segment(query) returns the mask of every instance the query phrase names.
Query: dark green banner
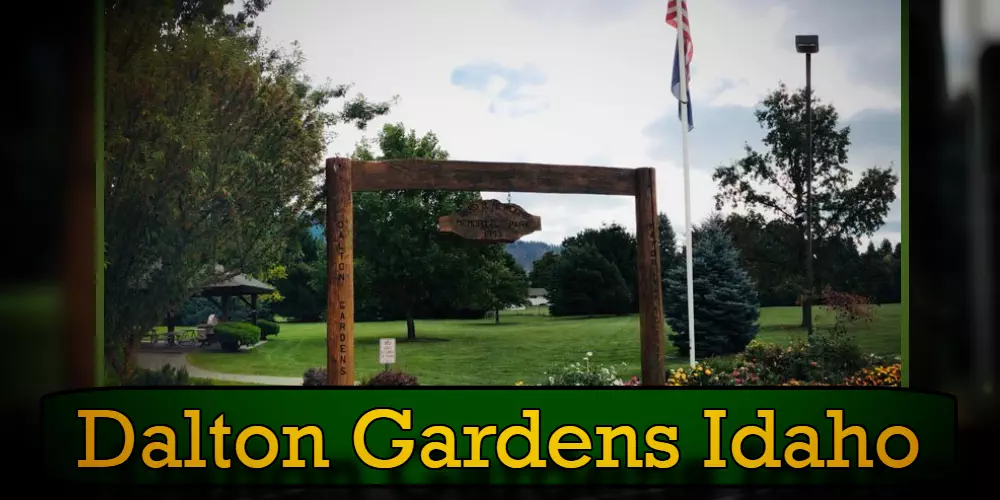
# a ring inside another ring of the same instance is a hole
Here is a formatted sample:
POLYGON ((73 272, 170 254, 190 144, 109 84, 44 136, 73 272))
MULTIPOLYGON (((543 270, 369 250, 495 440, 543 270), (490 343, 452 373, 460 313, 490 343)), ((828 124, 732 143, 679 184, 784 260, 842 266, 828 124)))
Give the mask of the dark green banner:
POLYGON ((893 389, 719 389, 665 388, 564 389, 520 388, 473 389, 231 388, 117 389, 55 394, 43 399, 44 436, 48 469, 58 479, 110 484, 170 484, 187 483, 276 484, 690 484, 906 483, 943 480, 952 470, 957 405, 952 397, 893 389))

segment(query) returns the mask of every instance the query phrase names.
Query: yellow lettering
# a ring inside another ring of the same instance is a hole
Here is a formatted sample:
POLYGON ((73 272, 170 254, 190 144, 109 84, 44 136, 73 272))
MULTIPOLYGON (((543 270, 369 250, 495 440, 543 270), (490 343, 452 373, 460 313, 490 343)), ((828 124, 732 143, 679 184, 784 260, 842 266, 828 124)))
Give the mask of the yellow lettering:
POLYGON ((595 466, 601 468, 615 468, 619 467, 620 461, 613 456, 613 446, 615 438, 621 436, 625 437, 626 443, 626 467, 632 468, 641 467, 643 463, 637 456, 637 438, 635 430, 631 426, 624 425, 616 427, 602 426, 595 427, 595 432, 602 437, 602 452, 600 458, 595 462, 595 466))
POLYGON ((183 466, 191 468, 207 467, 207 462, 201 458, 200 454, 201 450, 200 437, 201 439, 200 420, 200 410, 194 409, 185 409, 183 412, 184 417, 189 419, 190 423, 190 458, 184 461, 183 466))
POLYGON ((656 425, 646 430, 645 439, 646 444, 652 451, 645 453, 645 466, 657 468, 670 468, 674 466, 678 463, 680 456, 678 448, 674 444, 655 439, 661 435, 666 436, 666 440, 675 441, 678 439, 678 430, 676 426, 670 426, 656 425), (660 452, 668 454, 668 458, 664 460, 658 459, 654 452, 660 452))
POLYGON ((705 409, 703 412, 703 417, 709 420, 709 458, 703 461, 703 466, 707 468, 722 468, 726 467, 726 460, 721 458, 721 419, 727 417, 727 410, 723 409, 705 409))
POLYGON ((470 435, 470 447, 471 449, 470 458, 462 462, 464 468, 482 468, 489 467, 489 462, 483 459, 481 454, 482 450, 482 441, 486 436, 496 435, 498 429, 494 424, 481 428, 473 426, 467 426, 463 427, 463 434, 470 435))
POLYGON ((101 467, 113 467, 124 463, 131 454, 134 447, 134 429, 129 419, 122 413, 112 410, 77 410, 78 417, 85 419, 85 458, 78 461, 78 467, 84 468, 101 467), (124 440, 123 447, 118 456, 108 459, 96 459, 95 441, 96 441, 96 418, 106 418, 115 420, 121 427, 124 434, 124 440))
POLYGON ((371 409, 361 416, 355 425, 353 433, 353 444, 355 452, 362 461, 370 467, 377 469, 391 469, 403 465, 412 455, 414 444, 412 439, 393 439, 390 443, 392 447, 401 451, 391 459, 381 459, 371 454, 366 445, 365 434, 370 424, 379 419, 388 419, 395 423, 403 430, 408 431, 412 429, 412 410, 406 408, 401 412, 387 408, 371 409))
POLYGON ((807 441, 792 441, 784 450, 784 461, 793 468, 813 467, 820 468, 825 466, 825 461, 819 458, 819 439, 818 432, 812 427, 805 425, 799 425, 789 429, 785 432, 786 437, 793 438, 798 435, 806 435, 807 441), (807 458, 799 460, 795 458, 795 452, 804 450, 807 454, 807 458))
POLYGON ((837 409, 828 409, 825 415, 833 420, 833 431, 834 449, 833 458, 827 462, 827 467, 851 467, 850 461, 844 459, 844 439, 850 436, 854 436, 857 441, 858 458, 857 466, 866 468, 875 466, 873 461, 867 458, 867 436, 865 430, 859 426, 851 426, 845 429, 843 426, 844 414, 843 410, 837 409))
POLYGON ((257 469, 266 467, 272 464, 278 456, 278 442, 277 437, 272 430, 263 426, 256 425, 245 428, 237 435, 236 442, 236 455, 238 460, 248 468, 257 469), (265 439, 267 443, 267 450, 264 456, 259 459, 255 459, 248 454, 246 450, 246 445, 250 438, 255 436, 259 436, 265 439))
POLYGON ((563 451, 588 449, 592 446, 590 437, 582 428, 571 425, 563 425, 553 431, 548 440, 548 454, 550 459, 558 466, 566 469, 576 469, 584 466, 592 460, 590 456, 584 455, 576 459, 567 459, 562 456, 563 451), (575 442, 564 442, 560 440, 567 435, 573 435, 579 440, 575 442))
POLYGON ((877 439, 876 448, 877 455, 880 461, 889 467, 894 468, 903 468, 912 464, 917 459, 919 448, 919 443, 916 435, 910 429, 903 426, 893 426, 884 430, 877 439), (908 442, 908 453, 901 459, 895 459, 889 456, 886 451, 886 446, 889 439, 895 436, 903 436, 908 442))
POLYGON ((781 466, 781 462, 774 457, 774 417, 775 411, 770 409, 757 409, 757 416, 764 420, 764 427, 749 425, 744 426, 735 433, 731 445, 731 453, 733 458, 741 467, 750 468, 768 467, 773 468, 781 466), (764 453, 756 459, 748 459, 742 452, 742 442, 750 436, 756 436, 762 439, 764 444, 764 453))
POLYGON ((176 435, 174 430, 167 426, 154 426, 147 429, 143 434, 143 437, 152 438, 154 434, 160 434, 164 436, 164 442, 155 441, 148 444, 143 448, 142 460, 149 468, 176 467, 183 467, 183 462, 176 458, 176 435), (166 455, 161 459, 157 460, 152 457, 153 451, 162 451, 166 455))
POLYGON ((540 442, 539 431, 540 411, 536 409, 522 409, 522 418, 528 419, 530 426, 513 425, 504 429, 498 436, 496 452, 500 461, 509 468, 546 467, 546 461, 540 458, 540 442), (510 456, 507 449, 510 439, 516 436, 523 436, 529 441, 529 451, 525 457, 517 459, 510 456))
POLYGON ((446 467, 451 468, 458 468, 462 466, 462 462, 455 457, 455 441, 456 437, 454 432, 451 428, 441 425, 436 425, 425 428, 421 434, 422 437, 429 438, 434 435, 439 435, 443 437, 445 441, 433 441, 425 444, 421 452, 421 462, 427 467, 431 469, 438 469, 446 467), (445 457, 439 460, 432 458, 430 454, 435 451, 440 451, 444 453, 445 457))
POLYGON ((232 462, 224 456, 224 437, 231 433, 231 428, 224 423, 224 414, 220 414, 215 420, 212 427, 210 427, 209 432, 214 438, 213 442, 214 454, 214 460, 217 467, 222 468, 230 468, 232 462))
POLYGON ((312 438, 313 452, 313 467, 330 467, 330 461, 324 457, 323 450, 323 445, 324 439, 322 430, 318 426, 312 425, 302 427, 286 426, 282 427, 282 434, 289 436, 289 458, 282 461, 282 466, 290 468, 299 468, 306 467, 306 462, 301 458, 300 453, 299 440, 307 435, 312 438))

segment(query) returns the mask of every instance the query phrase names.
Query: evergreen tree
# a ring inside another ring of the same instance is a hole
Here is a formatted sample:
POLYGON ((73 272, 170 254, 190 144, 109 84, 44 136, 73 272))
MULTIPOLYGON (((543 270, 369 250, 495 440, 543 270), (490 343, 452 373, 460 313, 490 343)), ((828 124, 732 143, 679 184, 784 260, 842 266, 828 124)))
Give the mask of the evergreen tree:
POLYGON ((619 270, 593 246, 584 245, 567 247, 561 253, 552 271, 548 293, 550 302, 549 310, 551 315, 556 316, 627 314, 631 308, 631 294, 624 278, 619 270))
MULTIPOLYGON (((741 352, 756 335, 759 327, 759 299, 754 284, 739 263, 739 253, 725 230, 721 217, 715 216, 700 225, 693 234, 693 255, 695 318, 695 343, 696 355, 703 357, 722 355, 741 352)), ((682 356, 689 353, 686 272, 685 262, 681 261, 670 269, 664 283, 664 313, 673 332, 669 337, 682 356)))
POLYGON ((677 244, 676 235, 668 216, 664 213, 660 213, 658 222, 661 269, 661 279, 665 279, 668 272, 671 269, 680 261, 680 255, 677 249, 677 244))

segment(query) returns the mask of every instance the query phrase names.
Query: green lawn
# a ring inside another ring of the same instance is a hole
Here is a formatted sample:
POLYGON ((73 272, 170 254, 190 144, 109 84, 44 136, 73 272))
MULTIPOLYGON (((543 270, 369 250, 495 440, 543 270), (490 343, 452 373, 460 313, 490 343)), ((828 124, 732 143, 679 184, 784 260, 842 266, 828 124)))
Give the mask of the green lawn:
MULTIPOLYGON (((587 352, 593 352, 594 363, 620 365, 619 373, 628 376, 639 374, 638 316, 603 318, 555 318, 530 310, 502 313, 500 326, 491 319, 478 320, 416 321, 418 341, 406 342, 404 322, 357 323, 356 328, 356 377, 361 379, 378 372, 378 338, 397 337, 397 368, 416 375, 423 385, 510 385, 520 380, 533 384, 541 380, 545 371, 554 365, 581 360, 587 352)), ((305 324, 283 324, 279 335, 251 351, 238 353, 196 352, 188 355, 189 363, 216 372, 300 377, 307 368, 325 366, 325 323, 305 324)), ((877 320, 855 329, 859 341, 866 350, 881 354, 900 353, 900 308, 898 304, 879 306, 877 320)), ((786 343, 806 335, 798 326, 801 309, 794 307, 762 308, 759 341, 786 343)), ((677 357, 668 341, 667 366, 684 366, 688 361, 677 357)), ((817 310, 817 326, 832 324, 832 315, 817 310)))

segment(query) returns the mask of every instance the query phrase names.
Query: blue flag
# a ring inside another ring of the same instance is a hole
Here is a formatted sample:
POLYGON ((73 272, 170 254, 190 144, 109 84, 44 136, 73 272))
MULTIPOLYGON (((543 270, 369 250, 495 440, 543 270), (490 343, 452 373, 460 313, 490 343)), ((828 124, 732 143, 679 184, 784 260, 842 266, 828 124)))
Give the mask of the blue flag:
MULTIPOLYGON (((694 126, 690 94, 690 89, 686 88, 686 97, 682 100, 680 94, 680 79, 679 62, 677 46, 675 45, 673 65, 672 84, 672 93, 678 100, 678 119, 682 121, 681 110, 682 102, 687 104, 687 113, 688 131, 693 130, 694 126)), ((688 73, 687 77, 688 83, 690 80, 690 76, 688 73)))

